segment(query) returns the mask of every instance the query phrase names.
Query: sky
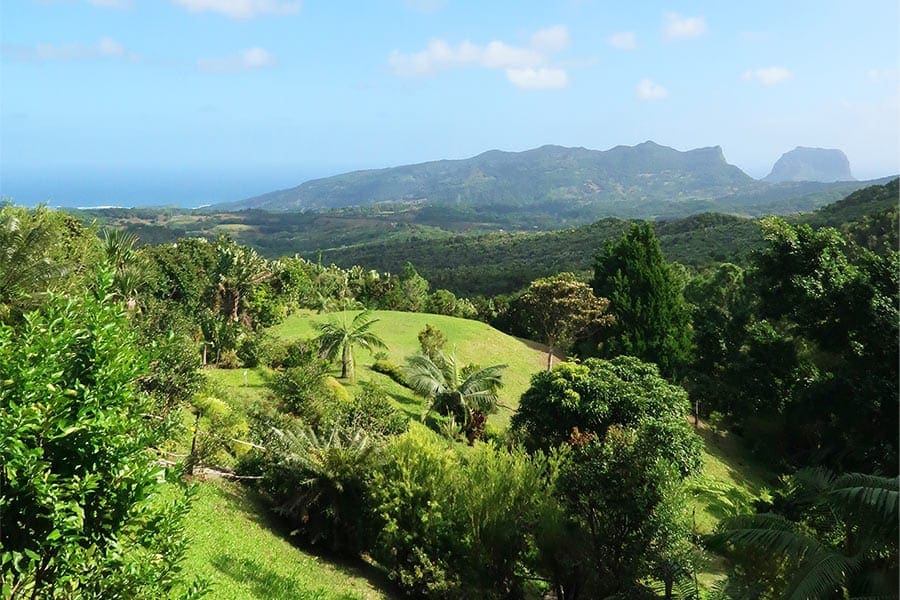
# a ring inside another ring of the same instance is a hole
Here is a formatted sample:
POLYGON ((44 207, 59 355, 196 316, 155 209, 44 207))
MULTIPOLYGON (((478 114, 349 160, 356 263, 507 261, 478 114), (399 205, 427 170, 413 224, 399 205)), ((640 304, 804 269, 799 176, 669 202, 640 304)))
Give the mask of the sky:
POLYGON ((900 4, 895 0, 818 1, 689 2, 385 0, 1 0, 0 17, 0 195, 21 203, 45 202, 74 205, 198 204, 235 200, 350 170, 473 156, 490 149, 519 151, 547 144, 603 149, 651 140, 681 150, 720 145, 728 161, 756 177, 765 176, 781 154, 799 145, 840 149, 847 154, 855 177, 865 179, 900 173, 900 4))

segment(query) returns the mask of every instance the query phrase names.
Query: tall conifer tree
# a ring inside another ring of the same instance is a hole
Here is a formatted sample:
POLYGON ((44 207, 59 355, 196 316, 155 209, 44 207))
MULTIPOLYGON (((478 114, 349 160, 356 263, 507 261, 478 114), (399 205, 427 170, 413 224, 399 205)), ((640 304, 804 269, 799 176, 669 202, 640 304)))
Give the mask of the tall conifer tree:
POLYGON ((593 285, 595 296, 609 298, 611 312, 615 318, 615 324, 607 334, 600 351, 604 356, 631 355, 657 364, 665 376, 676 377, 689 358, 692 345, 692 335, 689 310, 683 295, 683 284, 663 256, 660 246, 650 223, 633 224, 616 245, 609 241, 596 261, 593 285))

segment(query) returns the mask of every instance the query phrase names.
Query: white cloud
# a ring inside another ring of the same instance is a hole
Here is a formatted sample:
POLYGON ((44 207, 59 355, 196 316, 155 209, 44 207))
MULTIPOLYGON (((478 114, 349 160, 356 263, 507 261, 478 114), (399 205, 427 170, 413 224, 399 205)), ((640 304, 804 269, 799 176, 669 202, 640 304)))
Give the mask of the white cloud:
POLYGON ((625 32, 619 32, 615 33, 608 38, 607 41, 613 47, 623 50, 634 50, 637 46, 636 34, 633 32, 627 31, 625 32))
POLYGON ((174 2, 192 12, 201 12, 205 11, 219 13, 233 19, 248 19, 264 15, 287 15, 300 13, 302 3, 300 0, 174 0, 174 2))
POLYGON ((894 68, 874 68, 866 71, 866 75, 869 80, 875 83, 880 83, 884 82, 891 83, 895 82, 898 78, 898 69, 894 68))
POLYGON ((565 70, 556 68, 541 67, 539 68, 512 68, 506 70, 507 79, 518 88, 533 90, 558 89, 566 87, 568 83, 568 75, 565 70))
POLYGON ((134 59, 136 55, 128 52, 122 44, 109 37, 104 37, 94 44, 85 44, 77 43, 57 45, 43 43, 32 46, 3 45, 3 53, 19 60, 41 62, 46 61, 69 60, 84 60, 102 58, 128 57, 134 59))
POLYGON ((755 81, 765 86, 772 86, 784 82, 793 78, 793 73, 785 67, 777 66, 748 70, 742 74, 742 79, 749 81, 755 81))
POLYGON ((556 53, 566 48, 569 44, 569 36, 567 28, 561 25, 558 25, 539 30, 531 36, 531 48, 537 51, 547 53, 556 53))
POLYGON ((667 98, 669 94, 668 90, 661 85, 654 82, 648 78, 643 78, 638 84, 636 89, 638 98, 645 100, 659 100, 667 98))
POLYGON ((275 64, 275 58, 269 52, 262 48, 256 47, 242 50, 233 55, 219 58, 205 59, 198 60, 198 68, 202 71, 213 73, 225 73, 255 70, 271 66, 275 64))
POLYGON ((531 36, 529 46, 515 46, 496 40, 482 46, 465 40, 454 46, 442 39, 432 39, 423 51, 408 54, 393 50, 388 57, 388 65, 396 75, 406 77, 418 77, 432 75, 441 71, 455 68, 474 67, 505 70, 508 80, 516 86, 526 89, 554 89, 567 86, 568 80, 567 71, 550 65, 553 56, 569 45, 568 30, 563 26, 553 26, 536 32, 531 36))
POLYGON ((675 13, 669 13, 665 14, 665 25, 664 29, 665 37, 670 40, 674 40, 694 38, 703 35, 707 30, 705 18, 701 16, 693 17, 688 17, 675 13))

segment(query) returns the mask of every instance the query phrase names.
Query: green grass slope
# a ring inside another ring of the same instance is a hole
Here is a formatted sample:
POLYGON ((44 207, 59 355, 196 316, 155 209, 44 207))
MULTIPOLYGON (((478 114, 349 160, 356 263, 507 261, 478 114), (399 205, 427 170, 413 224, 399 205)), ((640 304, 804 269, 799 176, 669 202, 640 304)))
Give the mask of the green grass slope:
POLYGON ((186 524, 190 542, 183 566, 185 572, 206 580, 210 588, 208 598, 223 600, 375 600, 392 597, 379 589, 383 584, 374 568, 369 573, 362 563, 346 566, 320 558, 297 547, 268 519, 266 508, 254 500, 252 495, 236 484, 220 481, 211 481, 198 484, 197 494, 186 524))
MULTIPOLYGON (((372 314, 378 321, 371 329, 387 343, 389 359, 400 367, 407 357, 419 351, 418 333, 429 324, 441 330, 447 339, 446 353, 455 355, 460 364, 475 363, 485 366, 496 364, 508 364, 503 374, 503 387, 500 393, 501 410, 489 420, 499 426, 506 426, 518 403, 519 398, 529 386, 532 374, 546 367, 546 351, 543 345, 507 335, 481 322, 440 315, 387 311, 376 311, 372 314)), ((316 336, 315 324, 338 318, 352 318, 357 312, 317 314, 307 311, 302 311, 287 318, 284 322, 269 331, 285 340, 309 338, 316 336)), ((370 369, 373 359, 366 350, 356 349, 357 381, 374 380, 385 385, 398 401, 416 412, 415 405, 421 410, 421 400, 413 397, 409 391, 370 369)))

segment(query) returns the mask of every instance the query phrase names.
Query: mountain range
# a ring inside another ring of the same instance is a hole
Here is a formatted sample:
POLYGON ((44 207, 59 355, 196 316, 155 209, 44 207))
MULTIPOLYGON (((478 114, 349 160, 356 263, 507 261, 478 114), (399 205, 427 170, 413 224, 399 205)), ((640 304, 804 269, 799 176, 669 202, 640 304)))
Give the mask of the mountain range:
POLYGON ((489 151, 468 159, 435 161, 382 169, 357 171, 308 181, 299 186, 213 207, 218 210, 256 209, 302 211, 336 209, 376 205, 406 210, 410 207, 427 207, 455 211, 473 210, 485 214, 489 222, 491 213, 525 212, 582 222, 605 216, 636 218, 668 218, 708 211, 717 211, 748 215, 811 209, 841 197, 872 182, 835 181, 835 173, 850 175, 849 167, 828 170, 836 151, 815 149, 799 149, 788 160, 790 173, 777 181, 759 181, 727 162, 720 146, 681 151, 649 141, 633 146, 617 146, 605 151, 549 145, 521 152, 489 151), (797 181, 797 174, 827 175, 827 181, 797 181))

